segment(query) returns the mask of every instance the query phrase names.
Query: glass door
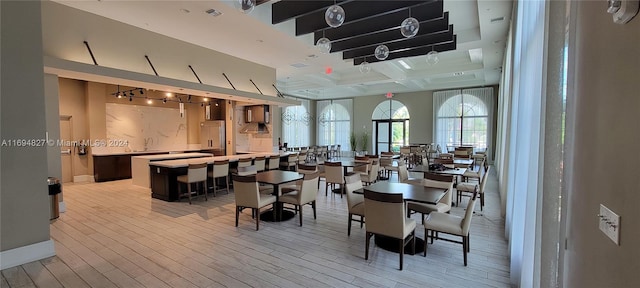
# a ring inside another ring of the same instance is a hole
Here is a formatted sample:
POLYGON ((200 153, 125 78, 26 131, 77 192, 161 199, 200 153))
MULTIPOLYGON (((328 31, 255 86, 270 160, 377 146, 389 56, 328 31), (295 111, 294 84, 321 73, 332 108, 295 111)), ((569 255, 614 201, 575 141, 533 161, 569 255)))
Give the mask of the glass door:
POLYGON ((379 154, 382 152, 388 152, 390 151, 398 153, 401 146, 407 145, 408 141, 408 120, 396 119, 398 120, 374 120, 375 133, 376 145, 375 144, 376 149, 375 153, 379 154))

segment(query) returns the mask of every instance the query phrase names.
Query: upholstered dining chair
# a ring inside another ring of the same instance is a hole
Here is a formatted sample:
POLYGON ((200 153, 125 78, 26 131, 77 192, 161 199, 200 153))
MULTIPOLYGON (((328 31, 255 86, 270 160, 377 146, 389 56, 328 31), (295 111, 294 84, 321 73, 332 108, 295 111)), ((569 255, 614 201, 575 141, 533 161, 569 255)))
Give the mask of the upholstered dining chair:
POLYGON ((464 182, 472 182, 469 180, 474 180, 478 183, 480 182, 482 174, 487 167, 485 159, 483 159, 480 164, 480 165, 476 171, 469 169, 468 169, 464 172, 462 176, 464 182))
MULTIPOLYGON (((464 266, 467 266, 467 253, 470 252, 470 238, 469 231, 475 203, 478 192, 475 192, 472 197, 467 206, 464 217, 462 217, 445 213, 435 212, 430 213, 424 224, 425 230, 425 241, 430 231, 431 245, 434 239, 463 244, 463 252, 464 266), (439 237, 439 233, 442 233, 462 237, 462 241, 456 241, 451 239, 439 237)), ((427 246, 425 242, 425 248, 423 256, 426 257, 428 244, 427 246)))
POLYGON ((229 191, 229 160, 220 160, 218 161, 214 161, 213 166, 213 170, 208 172, 208 178, 212 178, 212 189, 215 198, 217 192, 217 188, 216 179, 224 177, 226 192, 228 195, 229 191))
POLYGON ((415 251, 415 232, 416 224, 415 220, 406 218, 405 207, 402 194, 380 193, 364 190, 364 206, 366 223, 365 250, 365 260, 368 260, 370 238, 374 235, 380 235, 396 239, 398 240, 399 254, 399 269, 403 270, 403 265, 404 247, 411 242, 413 254, 415 251))
POLYGON ((299 154, 290 152, 289 156, 288 156, 286 161, 284 161, 280 162, 280 167, 284 169, 285 170, 294 170, 297 168, 298 156, 298 155, 299 154))
POLYGON ((390 180, 393 175, 394 170, 397 173, 399 178, 399 171, 401 166, 404 166, 406 171, 406 164, 404 160, 400 159, 397 160, 397 161, 393 161, 391 165, 387 166, 384 167, 387 172, 389 178, 390 180), (395 164, 393 164, 393 162, 397 163, 395 164))
POLYGON ((360 175, 362 182, 367 184, 368 185, 377 182, 378 176, 379 164, 380 166, 378 159, 372 159, 371 166, 367 174, 360 174, 360 175))
MULTIPOLYGON (((245 208, 252 208, 252 215, 256 220, 256 230, 259 230, 260 213, 260 209, 276 202, 276 196, 268 194, 260 194, 259 187, 255 175, 243 176, 233 175, 234 193, 235 196, 236 210, 235 226, 238 227, 239 217, 240 212, 245 208)), ((275 214, 275 206, 273 210, 275 214)))
POLYGON ((384 155, 380 157, 379 167, 380 166, 379 170, 379 174, 381 174, 381 176, 386 177, 388 178, 389 176, 388 170, 385 168, 393 166, 393 160, 391 157, 385 156, 384 155))
POLYGON ((256 168, 257 172, 261 172, 265 170, 266 166, 266 158, 263 156, 259 156, 254 159, 253 165, 257 167, 256 168))
POLYGON ((365 163, 367 164, 353 167, 353 172, 358 173, 365 175, 367 175, 371 167, 371 161, 368 156, 355 156, 354 158, 354 162, 359 163, 365 163))
POLYGON ((402 183, 415 184, 419 185, 422 184, 422 179, 409 177, 409 173, 406 166, 404 165, 400 165, 402 166, 398 166, 398 182, 402 183))
MULTIPOLYGON (((291 184, 285 185, 281 187, 281 193, 283 194, 293 192, 301 189, 301 186, 303 182, 303 178, 291 184)), ((315 165, 298 164, 298 168, 297 172, 301 174, 311 174, 319 171, 315 165)), ((318 188, 319 190, 319 185, 318 188)))
MULTIPOLYGON (((326 185, 325 186, 326 189, 325 194, 326 197, 330 190, 334 189, 336 184, 340 185, 342 191, 344 189, 344 173, 343 168, 341 162, 324 162, 325 170, 326 185)), ((340 194, 342 199, 342 192, 340 194)))
POLYGON ((451 210, 452 202, 452 196, 454 193, 453 187, 454 181, 454 177, 450 175, 443 175, 432 173, 425 173, 425 177, 422 181, 423 186, 439 188, 445 189, 446 191, 445 195, 440 200, 437 204, 418 203, 418 202, 407 201, 407 217, 409 217, 412 212, 420 212, 423 225, 425 221, 425 215, 434 212, 447 213, 451 210))
POLYGON ((303 220, 303 206, 309 203, 312 207, 315 220, 316 218, 316 203, 317 189, 319 178, 319 173, 320 172, 316 171, 309 174, 305 174, 301 185, 300 190, 295 191, 290 193, 284 194, 280 197, 279 201, 283 203, 291 204, 295 206, 295 211, 299 213, 299 225, 302 226, 303 220))
POLYGON ((239 159, 237 163, 237 168, 230 168, 230 169, 231 174, 237 174, 238 170, 239 172, 238 168, 251 166, 252 164, 252 159, 250 158, 241 158, 243 159, 239 159))
POLYGON ((183 193, 180 191, 182 185, 179 184, 178 187, 180 197, 184 196, 188 196, 189 204, 191 204, 192 193, 198 194, 197 187, 195 192, 192 192, 192 184, 196 184, 201 183, 204 191, 205 200, 207 200, 207 183, 206 185, 207 177, 207 163, 200 163, 196 164, 189 164, 188 166, 187 175, 181 175, 177 177, 177 181, 181 183, 185 183, 187 187, 187 193, 183 193))
POLYGON ((267 166, 268 170, 275 170, 279 169, 280 161, 280 156, 276 155, 274 155, 269 157, 268 164, 267 166))
POLYGON ((471 196, 476 190, 478 193, 478 197, 480 198, 481 210, 482 212, 485 201, 484 199, 486 183, 490 169, 490 166, 487 166, 486 169, 480 168, 481 171, 484 170, 484 172, 481 177, 480 183, 466 182, 458 183, 456 187, 457 195, 456 202, 459 203, 461 202, 463 196, 471 196))
POLYGON ((361 194, 355 194, 354 191, 363 188, 363 185, 359 174, 355 173, 352 173, 344 177, 346 184, 345 184, 347 200, 348 208, 348 236, 350 236, 351 229, 352 225, 352 221, 360 222, 360 226, 362 229, 364 222, 364 196, 361 194), (353 218, 353 215, 360 216, 359 220, 353 218))

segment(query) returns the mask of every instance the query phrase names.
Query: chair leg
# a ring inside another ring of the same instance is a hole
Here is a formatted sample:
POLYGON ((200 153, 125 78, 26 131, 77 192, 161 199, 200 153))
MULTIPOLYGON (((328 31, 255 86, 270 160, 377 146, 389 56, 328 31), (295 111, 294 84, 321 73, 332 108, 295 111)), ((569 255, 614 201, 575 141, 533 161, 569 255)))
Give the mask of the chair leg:
POLYGON ((364 216, 360 215, 360 226, 361 230, 363 228, 364 220, 364 216))
POLYGON ((372 233, 368 232, 366 232, 365 245, 365 260, 368 260, 368 254, 370 242, 370 238, 372 235, 372 233))
POLYGON ((235 226, 238 227, 238 222, 239 218, 240 208, 239 206, 236 206, 236 211, 235 226))
POLYGON ((484 199, 485 201, 484 197, 484 193, 480 193, 480 201, 481 211, 483 211, 484 201, 485 203, 484 199))
POLYGON ((316 203, 315 199, 312 203, 312 207, 314 216, 314 219, 317 219, 316 208, 316 203))
POLYGON ((192 183, 187 183, 188 191, 188 196, 190 206, 192 204, 191 201, 191 189, 192 183))
POLYGON ((255 214, 256 224, 256 231, 260 230, 259 229, 260 216, 259 215, 259 208, 256 209, 252 208, 252 210, 253 210, 255 214))
POLYGON ((325 196, 329 195, 328 194, 329 187, 330 183, 326 181, 325 182, 325 196))
POLYGON ((350 236, 351 229, 352 225, 352 218, 353 214, 349 213, 348 216, 348 236, 350 236))
POLYGON ((299 205, 298 208, 299 206, 299 223, 300 221, 299 225, 302 226, 303 209, 303 205, 299 205))
POLYGON ((425 238, 424 249, 423 253, 423 257, 426 257, 427 251, 427 247, 428 247, 427 243, 428 233, 429 230, 425 228, 425 233, 424 231, 425 238))
POLYGON ((206 179, 203 183, 202 181, 204 196, 205 194, 205 201, 208 201, 208 196, 207 193, 208 195, 207 185, 208 187, 206 179))
MULTIPOLYGON (((412 233, 412 254, 415 255, 416 248, 416 244, 415 229, 414 229, 412 233)), ((426 244, 425 245, 426 247, 426 244)))
POLYGON ((228 195, 229 193, 229 176, 227 176, 229 175, 225 176, 226 186, 226 191, 228 195))
POLYGON ((463 252, 464 266, 467 266, 467 248, 467 237, 463 236, 462 235, 463 239, 463 252))
POLYGON ((400 245, 399 255, 399 270, 403 270, 403 265, 404 247, 404 239, 400 239, 399 241, 400 245))
POLYGON ((468 234, 466 238, 467 244, 467 252, 470 252, 470 234, 468 234))
POLYGON ((434 234, 435 236, 434 230, 431 230, 431 244, 433 244, 434 238, 434 234))

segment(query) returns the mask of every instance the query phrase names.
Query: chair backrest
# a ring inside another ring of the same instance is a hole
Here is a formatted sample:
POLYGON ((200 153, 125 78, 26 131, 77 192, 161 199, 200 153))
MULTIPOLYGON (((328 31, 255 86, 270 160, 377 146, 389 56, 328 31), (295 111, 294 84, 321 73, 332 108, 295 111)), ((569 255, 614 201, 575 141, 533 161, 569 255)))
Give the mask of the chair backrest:
POLYGON ((244 176, 234 175, 232 177, 234 187, 234 191, 236 206, 250 207, 254 208, 258 208, 259 202, 259 187, 255 175, 244 176))
POLYGON ((326 182, 329 183, 337 183, 341 184, 344 183, 344 173, 343 168, 341 162, 324 162, 325 170, 325 174, 326 182))
POLYGON ((298 193, 298 197, 299 203, 308 203, 315 200, 317 195, 318 189, 318 185, 320 172, 317 171, 309 174, 305 174, 303 179, 300 193, 298 193))
POLYGON ((349 210, 354 206, 364 201, 363 195, 353 193, 353 191, 363 188, 363 183, 362 183, 360 175, 356 173, 352 173, 346 176, 345 175, 345 180, 346 184, 345 184, 347 200, 349 210))
POLYGON ((371 180, 376 179, 378 175, 380 164, 380 162, 374 159, 371 165, 371 168, 368 173, 370 181, 371 180))
POLYGON ((298 168, 297 172, 301 174, 311 174, 318 171, 317 167, 314 165, 298 164, 298 168))
POLYGON ((256 166, 256 170, 259 171, 264 171, 265 169, 266 160, 264 156, 259 156, 261 157, 256 157, 254 160, 254 166, 256 166))
POLYGON ((229 172, 229 161, 227 160, 221 160, 219 161, 214 161, 213 168, 213 176, 214 178, 228 176, 229 172))
POLYGON ((257 170, 255 165, 250 165, 252 166, 248 166, 238 167, 238 169, 237 174, 240 176, 244 176, 253 175, 257 174, 257 170))
POLYGON ((188 167, 188 181, 191 182, 197 182, 206 181, 207 177, 207 163, 199 163, 197 164, 189 164, 188 167))
POLYGON ((380 165, 381 167, 390 166, 393 164, 393 159, 390 157, 386 157, 382 156, 381 158, 380 156, 380 165))
POLYGON ((453 157, 454 155, 450 153, 441 153, 439 154, 437 159, 453 159, 453 157))
POLYGON ((251 158, 243 158, 238 160, 238 167, 244 167, 251 166, 252 160, 251 158))
POLYGON ((454 163, 454 159, 450 158, 446 159, 440 158, 436 158, 435 160, 434 158, 434 163, 439 164, 452 164, 454 163))
POLYGON ((445 195, 441 198, 439 202, 450 206, 452 205, 453 185, 455 181, 454 177, 450 175, 445 175, 433 173, 425 173, 425 177, 422 181, 423 186, 447 189, 445 195))
POLYGON ((402 239, 404 235, 405 219, 406 218, 405 207, 402 193, 382 193, 372 192, 365 189, 364 192, 364 198, 366 225, 366 231, 374 233, 402 239))
MULTIPOLYGON (((398 174, 399 182, 402 183, 406 182, 409 178, 408 170, 407 169, 405 165, 399 165, 398 168, 398 174)), ((404 161, 399 161, 402 162, 404 161)))
POLYGON ((400 147, 400 154, 403 155, 407 155, 411 153, 411 148, 409 147, 400 147))
POLYGON ((478 192, 476 191, 475 191, 472 197, 469 201, 466 209, 464 218, 463 219, 461 224, 462 232, 463 236, 467 236, 469 232, 472 217, 478 192))
POLYGON ((487 166, 487 167, 485 170, 484 174, 481 179, 479 190, 479 193, 484 193, 485 186, 486 184, 490 169, 490 166, 487 166))
POLYGON ((295 165, 298 160, 298 153, 291 153, 290 155, 289 153, 288 160, 288 164, 291 165, 295 165))
POLYGON ((278 169, 279 167, 279 165, 280 157, 276 155, 269 157, 268 168, 270 170, 278 169))
POLYGON ((307 154, 306 152, 302 152, 298 154, 297 161, 302 162, 304 162, 306 160, 307 154))

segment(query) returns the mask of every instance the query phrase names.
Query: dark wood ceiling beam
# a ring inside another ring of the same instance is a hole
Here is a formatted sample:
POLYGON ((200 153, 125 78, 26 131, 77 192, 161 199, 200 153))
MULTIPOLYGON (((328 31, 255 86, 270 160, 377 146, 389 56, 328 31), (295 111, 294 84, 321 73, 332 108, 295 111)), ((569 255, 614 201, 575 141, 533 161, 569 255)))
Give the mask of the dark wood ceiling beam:
MULTIPOLYGON (((449 30, 407 39, 403 41, 392 42, 388 43, 380 43, 385 45, 390 49, 390 53, 413 47, 426 46, 433 45, 439 43, 443 43, 454 39, 453 29, 453 25, 449 25, 449 30)), ((343 59, 357 58, 372 55, 374 55, 374 51, 378 44, 361 47, 353 50, 343 52, 343 59)))
MULTIPOLYGON (((314 33, 315 42, 324 35, 333 41, 340 41, 352 37, 356 37, 364 34, 368 34, 372 32, 381 31, 389 29, 399 29, 401 24, 409 15, 408 9, 404 9, 380 16, 376 17, 372 17, 368 19, 347 24, 343 24, 342 26, 335 28, 318 31, 314 33)), ((411 16, 422 22, 443 17, 442 9, 433 9, 436 5, 422 5, 411 9, 411 16)))
MULTIPOLYGON (((345 25, 359 21, 363 21, 367 19, 397 12, 398 9, 407 9, 407 7, 418 6, 433 2, 442 4, 442 0, 405 1, 399 1, 355 1, 347 2, 341 5, 345 12, 345 25)), ((296 36, 302 35, 325 29, 329 30, 337 28, 332 28, 327 25, 324 18, 325 10, 321 10, 301 16, 296 18, 296 36)), ((438 11, 442 12, 442 7, 438 11)), ((434 8, 438 7, 437 4, 434 8)))
MULTIPOLYGON (((423 56, 432 51, 443 52, 456 50, 457 46, 457 42, 455 34, 453 40, 442 43, 439 43, 431 45, 416 47, 396 52, 390 54, 387 59, 383 60, 379 60, 372 55, 366 57, 366 62, 372 63, 403 58, 418 56, 423 56)), ((365 60, 364 56, 360 58, 354 58, 354 65, 359 65, 365 60)))
MULTIPOLYGON (((324 20, 324 11, 330 6, 334 4, 334 0, 282 0, 272 5, 272 24, 277 24, 292 19, 317 12, 322 11, 324 20)), ((339 0, 335 2, 340 5, 355 0, 339 0)))
MULTIPOLYGON (((360 36, 353 37, 344 41, 332 42, 331 52, 349 51, 360 47, 380 44, 381 43, 389 43, 408 40, 400 32, 398 27, 360 36)), ((440 32, 446 31, 449 29, 448 12, 445 12, 445 16, 438 19, 425 21, 421 22, 420 28, 417 35, 413 37, 419 37, 440 32)))

